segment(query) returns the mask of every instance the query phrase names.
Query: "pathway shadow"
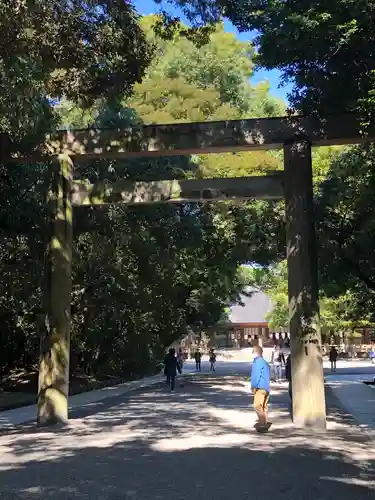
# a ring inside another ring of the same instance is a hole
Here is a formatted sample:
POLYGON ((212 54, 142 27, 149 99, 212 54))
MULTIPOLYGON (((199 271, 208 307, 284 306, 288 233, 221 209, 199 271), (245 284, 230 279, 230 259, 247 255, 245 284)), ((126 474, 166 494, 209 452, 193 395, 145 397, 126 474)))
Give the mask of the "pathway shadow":
POLYGON ((295 429, 291 424, 287 407, 288 397, 286 388, 278 387, 272 399, 272 416, 274 423, 270 434, 260 435, 253 431, 254 414, 251 409, 248 389, 242 378, 206 376, 188 381, 173 395, 163 387, 154 388, 144 392, 128 394, 75 414, 68 427, 55 429, 23 428, 0 435, 0 465, 1 499, 8 500, 16 498, 41 499, 49 498, 69 500, 78 498, 123 499, 151 499, 180 500, 272 498, 278 500, 303 498, 307 495, 322 500, 335 498, 339 495, 360 500, 372 498, 375 493, 375 457, 372 446, 350 418, 336 405, 336 399, 328 392, 329 416, 329 430, 322 435, 295 429))

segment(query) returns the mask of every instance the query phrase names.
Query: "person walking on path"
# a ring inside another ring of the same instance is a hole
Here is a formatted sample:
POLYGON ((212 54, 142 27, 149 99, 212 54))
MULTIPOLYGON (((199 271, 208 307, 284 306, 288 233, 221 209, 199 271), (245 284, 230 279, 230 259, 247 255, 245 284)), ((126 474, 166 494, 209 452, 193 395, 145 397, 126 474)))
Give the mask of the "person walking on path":
POLYGON ((291 365, 291 355, 289 355, 286 361, 285 370, 285 377, 288 382, 289 385, 288 390, 291 401, 292 401, 292 384, 291 365))
POLYGON ((331 365, 331 372, 336 372, 336 364, 338 356, 338 351, 337 351, 335 346, 332 346, 329 353, 329 358, 331 365))
POLYGON ((215 372, 216 355, 214 351, 214 349, 211 349, 209 354, 210 368, 211 373, 212 371, 215 372))
POLYGON ((175 387, 175 382, 177 374, 177 370, 181 374, 182 372, 176 356, 175 348, 170 348, 169 351, 164 360, 165 369, 165 373, 167 378, 167 383, 170 387, 171 391, 174 391, 175 387))
POLYGON ((283 363, 285 366, 285 359, 284 355, 282 351, 278 345, 275 345, 273 351, 272 350, 271 362, 273 369, 275 381, 278 383, 280 383, 282 379, 282 367, 283 363))
POLYGON ((373 345, 372 344, 371 350, 369 352, 369 356, 372 363, 375 364, 375 346, 373 345))
POLYGON ((182 371, 183 368, 184 362, 184 354, 181 347, 180 346, 178 353, 177 358, 179 365, 182 371))
POLYGON ((197 350, 194 355, 196 366, 196 371, 201 371, 201 361, 202 355, 200 351, 198 350, 197 350))
POLYGON ((253 351, 254 359, 251 372, 251 390, 254 396, 254 409, 257 415, 258 419, 256 426, 258 432, 267 432, 270 426, 268 419, 268 406, 270 391, 270 367, 263 357, 263 349, 259 346, 254 346, 253 351))

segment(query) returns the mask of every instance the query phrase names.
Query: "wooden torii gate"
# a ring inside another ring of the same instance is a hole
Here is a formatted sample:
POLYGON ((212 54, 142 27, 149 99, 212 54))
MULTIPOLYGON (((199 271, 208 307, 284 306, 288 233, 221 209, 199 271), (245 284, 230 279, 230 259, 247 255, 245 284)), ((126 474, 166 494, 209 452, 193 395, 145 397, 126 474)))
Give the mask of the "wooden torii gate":
MULTIPOLYGON (((50 198, 53 208, 51 224, 51 237, 48 248, 46 302, 46 331, 42 343, 39 382, 37 420, 41 425, 68 421, 69 361, 71 318, 72 216, 73 207, 114 203, 178 203, 201 200, 256 199, 277 199, 285 197, 289 297, 293 392, 293 417, 296 425, 326 428, 326 414, 319 319, 316 247, 314 225, 311 146, 364 143, 358 118, 352 115, 326 117, 319 120, 298 116, 294 117, 154 126, 111 130, 80 130, 72 132, 59 132, 46 136, 44 141, 26 160, 32 161, 55 158, 54 188, 50 198), (131 182, 119 181, 112 185, 104 183, 92 185, 74 181, 73 163, 95 159, 138 157, 150 157, 258 150, 284 149, 284 172, 264 177, 144 182, 131 182)), ((26 156, 14 155, 10 161, 24 161, 26 156)))

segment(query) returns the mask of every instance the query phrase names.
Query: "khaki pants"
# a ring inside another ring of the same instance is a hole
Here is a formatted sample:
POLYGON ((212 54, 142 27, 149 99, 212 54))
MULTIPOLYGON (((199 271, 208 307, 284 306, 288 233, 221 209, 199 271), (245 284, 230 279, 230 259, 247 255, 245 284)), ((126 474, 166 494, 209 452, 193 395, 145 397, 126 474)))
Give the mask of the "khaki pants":
POLYGON ((254 393, 254 403, 253 403, 255 411, 258 417, 259 425, 266 425, 268 420, 268 410, 269 394, 266 390, 262 389, 257 389, 254 393))

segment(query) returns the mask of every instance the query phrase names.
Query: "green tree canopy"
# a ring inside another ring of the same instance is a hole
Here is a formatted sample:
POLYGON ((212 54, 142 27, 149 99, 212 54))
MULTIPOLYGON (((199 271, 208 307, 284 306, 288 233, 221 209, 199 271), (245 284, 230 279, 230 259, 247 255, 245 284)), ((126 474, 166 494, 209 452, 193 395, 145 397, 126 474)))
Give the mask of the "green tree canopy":
MULTIPOLYGON (((226 17, 241 31, 256 30, 257 36, 255 42, 258 47, 257 63, 266 68, 281 70, 284 80, 294 82, 295 86, 290 96, 292 105, 297 109, 307 113, 317 111, 322 113, 360 110, 365 121, 374 113, 375 100, 374 45, 374 32, 372 23, 375 16, 375 1, 335 0, 328 2, 293 1, 287 2, 280 0, 262 2, 255 0, 210 0, 203 2, 196 0, 170 0, 168 3, 178 6, 195 27, 217 23, 222 17, 226 17)), ((171 19, 166 15, 163 19, 167 25, 171 19)))
POLYGON ((156 35, 153 28, 157 20, 156 16, 147 16, 141 19, 141 25, 145 31, 146 36, 155 47, 155 57, 150 71, 152 75, 172 79, 183 77, 188 83, 204 89, 209 88, 215 88, 218 93, 223 104, 227 103, 238 110, 240 116, 246 117, 267 116, 274 116, 285 112, 285 104, 282 100, 271 97, 267 84, 252 85, 249 80, 253 74, 254 66, 253 60, 255 51, 252 43, 240 41, 233 33, 226 32, 222 23, 215 24, 207 43, 198 46, 183 35, 187 28, 182 24, 177 25, 172 40, 166 41, 156 35))
POLYGON ((351 312, 357 316, 362 315, 374 321, 375 265, 372 247, 372 242, 375 236, 375 229, 373 213, 374 199, 375 173, 374 164, 375 154, 373 145, 353 148, 342 154, 332 162, 326 180, 321 184, 318 200, 319 231, 321 272, 323 283, 328 294, 337 296, 349 290, 356 298, 356 308, 351 312))
POLYGON ((54 126, 54 114, 51 100, 65 97, 85 106, 100 97, 116 94, 129 95, 135 82, 140 81, 151 58, 150 47, 138 22, 137 16, 130 2, 118 0, 61 1, 51 0, 36 0, 25 2, 0 0, 0 73, 2 85, 0 100, 0 132, 10 134, 13 143, 17 144, 26 137, 30 140, 54 126))
MULTIPOLYGON (((195 28, 207 24, 213 26, 223 16, 227 18, 241 31, 256 30, 258 51, 256 58, 257 63, 268 69, 279 69, 285 80, 293 82, 294 86, 290 99, 293 107, 307 115, 316 112, 322 114, 347 111, 360 111, 364 124, 370 123, 374 115, 375 92, 374 67, 374 34, 371 23, 374 18, 375 2, 367 1, 336 0, 331 2, 293 2, 273 1, 260 3, 256 0, 245 0, 240 2, 211 0, 203 3, 192 0, 172 0, 168 3, 179 6, 195 28)), ((374 261, 371 255, 372 219, 374 197, 372 192, 373 154, 372 148, 360 147, 347 151, 340 156, 338 149, 327 153, 316 152, 314 173, 319 206, 319 245, 322 285, 329 295, 338 298, 349 290, 355 300, 351 301, 350 311, 354 318, 367 317, 373 309, 374 261)), ((168 25, 168 16, 163 19, 168 25)))
MULTIPOLYGON (((271 298, 272 308, 267 318, 271 329, 277 330, 280 328, 288 328, 289 320, 288 279, 288 274, 286 260, 261 268, 257 267, 247 268, 247 281, 253 288, 264 291, 271 298)), ((322 289, 320 296, 320 317, 322 334, 325 341, 329 342, 331 335, 344 337, 349 334, 356 327, 363 325, 368 326, 371 322, 371 314, 364 315, 360 318, 353 317, 352 313, 356 306, 356 298, 355 294, 348 290, 336 297, 328 297, 322 289)))
MULTIPOLYGON (((188 204, 180 206, 155 206, 84 208, 75 210, 74 223, 72 371, 80 370, 90 374, 124 374, 133 376, 154 368, 164 349, 190 329, 199 333, 220 319, 227 304, 236 301, 243 284, 238 273, 239 264, 251 260, 265 264, 284 254, 284 242, 276 236, 283 231, 282 212, 278 203, 248 203, 188 204)), ((260 113, 272 114, 272 100, 265 85, 253 92, 248 81, 252 61, 244 62, 244 47, 230 35, 232 62, 223 50, 223 65, 219 65, 223 42, 211 44, 213 78, 195 82, 189 74, 195 63, 180 64, 174 73, 165 73, 174 60, 169 51, 171 47, 203 63, 202 48, 178 39, 170 46, 156 37, 149 39, 157 55, 141 82, 135 84, 133 96, 114 92, 109 96, 98 94, 90 106, 81 106, 68 95, 62 98, 52 111, 63 127, 119 127, 139 124, 241 118, 255 109, 260 113), (233 79, 233 94, 224 91, 225 74, 228 67, 239 76, 233 79), (243 111, 229 95, 241 95, 249 101, 243 111)), ((43 223, 43 196, 48 165, 5 166, 0 188, 5 203, 1 214, 2 232, 2 301, 0 309, 5 327, 1 331, 2 344, 9 347, 5 361, 0 355, 0 370, 14 366, 30 367, 37 359, 36 314, 42 303, 43 246, 46 228, 43 223), (16 197, 14 186, 23 187, 16 197), (17 344, 11 341, 17 331, 17 344), (17 263, 16 268, 9 266, 9 262, 17 263), (11 235, 5 229, 14 231, 11 235)), ((257 155, 254 162, 241 156, 220 160, 220 168, 215 170, 214 162, 207 163, 205 157, 184 157, 99 161, 76 166, 75 176, 93 181, 105 179, 113 182, 119 178, 151 180, 219 175, 226 169, 228 175, 260 173, 279 166, 278 157, 265 152, 257 155)), ((218 27, 218 41, 227 39, 218 27)))

